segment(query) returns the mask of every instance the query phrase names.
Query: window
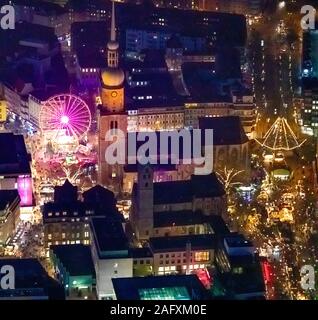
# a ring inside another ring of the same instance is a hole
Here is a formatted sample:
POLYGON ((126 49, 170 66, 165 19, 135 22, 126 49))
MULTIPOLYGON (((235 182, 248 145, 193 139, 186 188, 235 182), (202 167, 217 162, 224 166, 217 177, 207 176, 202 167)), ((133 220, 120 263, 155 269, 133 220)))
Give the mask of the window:
POLYGON ((84 235, 87 239, 89 236, 89 232, 86 231, 84 234, 84 235))
POLYGON ((136 262, 138 261, 134 260, 133 263, 135 265, 138 263, 136 262))
POLYGON ((62 239, 65 239, 65 235, 66 237, 65 233, 62 233, 62 239))
POLYGON ((140 260, 140 264, 143 265, 144 264, 144 260, 140 260))
POLYGON ((233 273, 236 274, 242 274, 243 272, 243 268, 241 267, 237 267, 233 268, 233 273))
POLYGON ((210 255, 208 251, 203 251, 201 252, 195 252, 195 261, 198 262, 205 261, 209 261, 210 257, 210 255))
POLYGON ((52 234, 48 234, 48 239, 51 240, 52 238, 52 234))
POLYGON ((148 264, 150 264, 150 260, 146 260, 146 264, 150 265, 148 264))

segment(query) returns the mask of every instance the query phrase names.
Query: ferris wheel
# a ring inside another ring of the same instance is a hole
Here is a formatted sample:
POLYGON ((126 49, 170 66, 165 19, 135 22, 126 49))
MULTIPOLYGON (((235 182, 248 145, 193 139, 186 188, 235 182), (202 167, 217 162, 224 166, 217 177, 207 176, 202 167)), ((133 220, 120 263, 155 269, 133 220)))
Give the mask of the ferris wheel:
POLYGON ((68 94, 63 94, 61 95, 56 95, 48 99, 42 106, 40 112, 39 122, 42 133, 53 133, 57 137, 65 136, 64 137, 79 141, 87 134, 91 124, 91 114, 87 104, 80 98, 74 95, 68 94))

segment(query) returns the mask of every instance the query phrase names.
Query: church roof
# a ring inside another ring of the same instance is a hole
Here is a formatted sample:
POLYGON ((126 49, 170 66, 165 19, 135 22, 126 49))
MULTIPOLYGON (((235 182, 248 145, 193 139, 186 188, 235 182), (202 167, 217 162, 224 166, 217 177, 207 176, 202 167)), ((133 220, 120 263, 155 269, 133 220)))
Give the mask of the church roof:
POLYGON ((213 145, 240 145, 248 142, 248 137, 247 137, 243 128, 239 116, 228 116, 226 117, 209 117, 199 118, 199 128, 204 130, 205 129, 213 129, 213 145))
POLYGON ((221 183, 218 179, 214 172, 213 174, 207 175, 192 175, 191 180, 173 181, 154 183, 154 204, 160 204, 179 203, 190 202, 194 198, 220 197, 225 195, 225 191, 221 183))

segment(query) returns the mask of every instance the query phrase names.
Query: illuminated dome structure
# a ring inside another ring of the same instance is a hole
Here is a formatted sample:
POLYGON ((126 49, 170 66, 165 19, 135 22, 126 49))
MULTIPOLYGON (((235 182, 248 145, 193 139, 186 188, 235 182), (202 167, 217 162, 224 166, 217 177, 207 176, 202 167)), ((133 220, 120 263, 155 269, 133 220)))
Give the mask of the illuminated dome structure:
POLYGON ((270 128, 265 135, 263 142, 256 140, 259 144, 273 151, 289 151, 300 147, 305 141, 299 142, 297 138, 287 121, 285 117, 278 117, 270 128))
POLYGON ((101 73, 102 82, 105 87, 120 87, 123 83, 125 79, 124 71, 118 68, 105 68, 101 73))
POLYGON ((91 113, 86 103, 80 98, 74 95, 68 94, 56 95, 48 99, 42 106, 40 113, 40 129, 46 141, 52 143, 54 149, 60 149, 60 147, 69 149, 70 147, 78 144, 80 140, 86 136, 91 124, 91 113))

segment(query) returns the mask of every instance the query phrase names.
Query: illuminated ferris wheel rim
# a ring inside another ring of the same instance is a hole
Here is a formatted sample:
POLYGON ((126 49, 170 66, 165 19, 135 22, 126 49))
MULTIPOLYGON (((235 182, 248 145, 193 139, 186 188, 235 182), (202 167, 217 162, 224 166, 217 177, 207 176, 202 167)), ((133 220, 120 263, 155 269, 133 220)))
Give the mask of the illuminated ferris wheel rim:
POLYGON ((57 132, 57 136, 62 135, 78 139, 79 140, 86 135, 91 125, 91 114, 86 102, 79 97, 71 94, 59 94, 51 97, 43 103, 40 112, 40 127, 42 134, 50 131, 57 132))

